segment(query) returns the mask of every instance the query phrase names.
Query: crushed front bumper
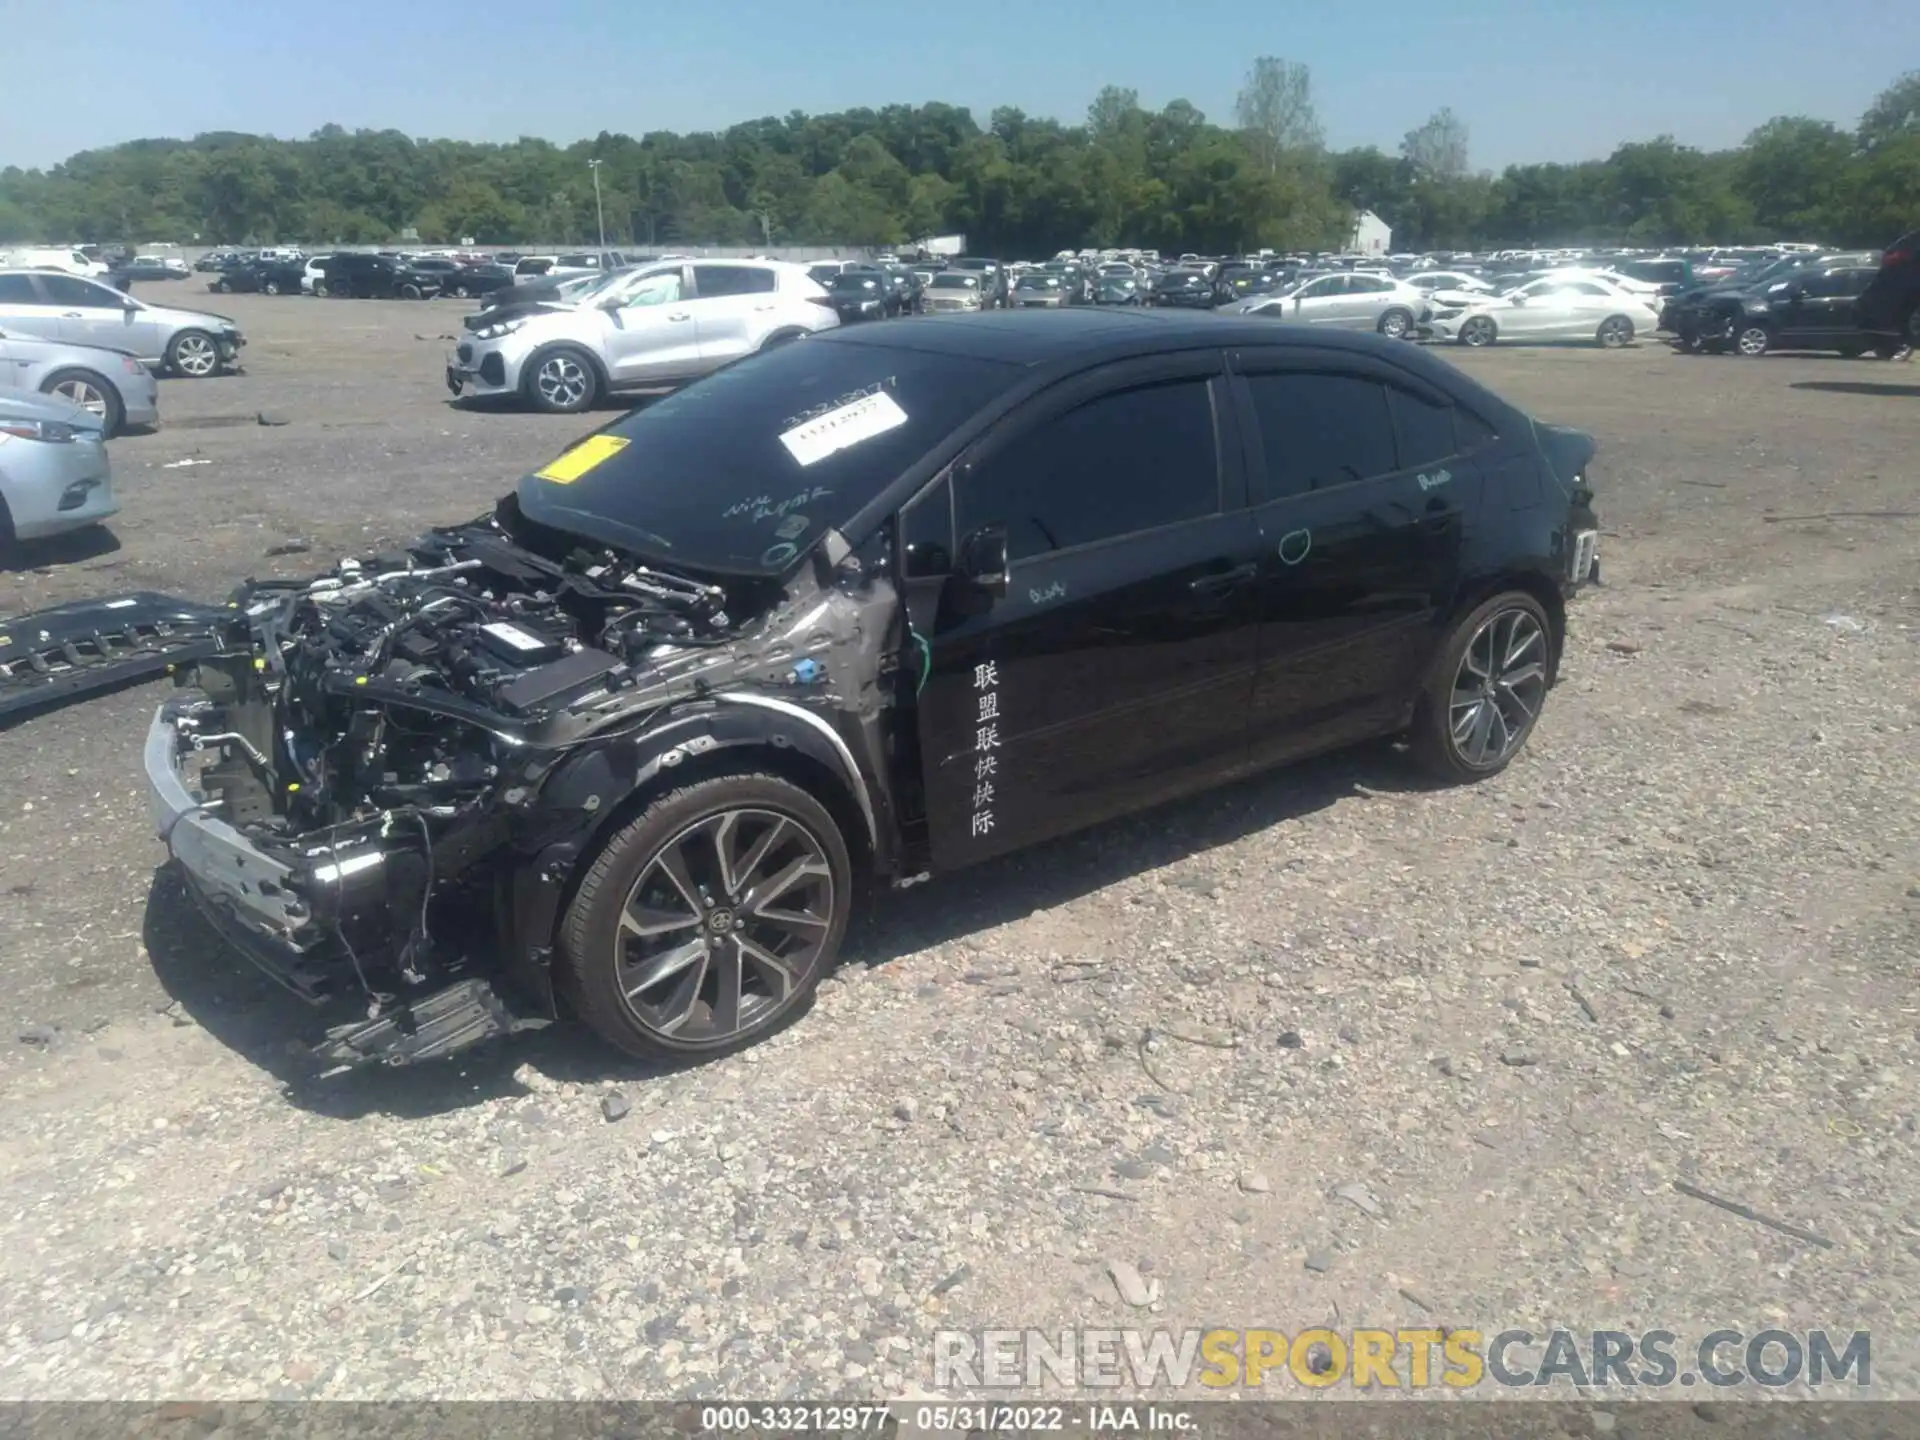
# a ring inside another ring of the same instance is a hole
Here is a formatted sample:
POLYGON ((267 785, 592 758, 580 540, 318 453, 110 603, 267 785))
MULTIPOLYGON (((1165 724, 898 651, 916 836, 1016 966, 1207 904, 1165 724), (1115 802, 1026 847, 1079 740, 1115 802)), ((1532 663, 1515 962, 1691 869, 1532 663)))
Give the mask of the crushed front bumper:
POLYGON ((189 703, 175 698, 158 707, 145 741, 144 762, 153 830, 182 872, 196 901, 243 953, 305 999, 317 999, 320 986, 304 975, 303 963, 322 939, 309 904, 297 890, 295 868, 267 854, 213 812, 204 798, 191 789, 181 761, 192 746, 179 720, 189 703))

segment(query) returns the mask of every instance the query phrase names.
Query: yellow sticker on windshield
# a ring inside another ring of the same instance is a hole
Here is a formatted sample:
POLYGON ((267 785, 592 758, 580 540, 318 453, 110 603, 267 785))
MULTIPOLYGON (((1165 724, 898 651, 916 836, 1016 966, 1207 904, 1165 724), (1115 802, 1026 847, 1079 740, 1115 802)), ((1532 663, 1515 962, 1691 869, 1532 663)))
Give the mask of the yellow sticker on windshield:
POLYGON ((562 454, 543 468, 535 472, 536 477, 558 484, 573 483, 627 447, 629 442, 626 438, 601 434, 589 437, 562 454))

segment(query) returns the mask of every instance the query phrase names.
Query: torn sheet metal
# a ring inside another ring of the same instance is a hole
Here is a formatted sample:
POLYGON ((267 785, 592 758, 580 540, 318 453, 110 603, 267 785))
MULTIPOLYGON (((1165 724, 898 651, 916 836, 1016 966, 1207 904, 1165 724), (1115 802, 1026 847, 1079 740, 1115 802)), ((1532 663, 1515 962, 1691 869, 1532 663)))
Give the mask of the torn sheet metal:
POLYGON ((0 621, 0 722, 163 674, 173 665, 210 656, 219 650, 218 629, 230 614, 223 608, 145 591, 117 597, 75 602, 0 621))

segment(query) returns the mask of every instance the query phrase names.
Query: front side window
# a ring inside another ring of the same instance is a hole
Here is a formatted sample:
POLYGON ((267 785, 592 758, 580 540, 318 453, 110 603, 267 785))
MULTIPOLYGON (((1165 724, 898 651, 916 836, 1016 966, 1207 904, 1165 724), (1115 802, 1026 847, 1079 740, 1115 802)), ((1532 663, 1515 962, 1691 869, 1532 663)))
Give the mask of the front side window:
POLYGON ((1311 282, 1298 294, 1300 299, 1324 298, 1343 293, 1346 287, 1346 276, 1329 276, 1311 282))
POLYGON ((630 284, 625 290, 623 301, 625 308, 648 308, 679 302, 683 296, 682 274, 677 269, 642 276, 630 284))
POLYGON ((30 276, 23 274, 0 274, 0 305, 43 305, 49 303, 36 292, 30 276))
POLYGON ((1244 379, 1261 438, 1265 465, 1263 499, 1270 501, 1366 480, 1393 472, 1397 467, 1395 435, 1384 384, 1359 376, 1304 371, 1249 375, 1244 379))
POLYGON ((1004 523, 1009 535, 1009 557, 1013 562, 1215 514, 1220 505, 1218 460, 1209 382, 1197 378, 1123 390, 1091 400, 1018 436, 964 476, 956 492, 956 529, 962 537, 989 523, 1004 523))

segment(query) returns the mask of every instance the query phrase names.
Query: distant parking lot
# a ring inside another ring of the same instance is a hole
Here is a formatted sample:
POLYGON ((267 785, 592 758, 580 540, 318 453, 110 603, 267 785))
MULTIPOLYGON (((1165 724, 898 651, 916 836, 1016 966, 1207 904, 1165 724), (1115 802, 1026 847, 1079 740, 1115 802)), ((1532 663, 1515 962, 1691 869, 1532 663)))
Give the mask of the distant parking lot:
MULTIPOLYGON (((1915 1396, 1919 1070, 1912 963, 1920 948, 1920 366, 1828 357, 1702 358, 1639 345, 1443 352, 1536 415, 1596 434, 1605 585, 1575 613, 1566 677, 1521 763, 1486 785, 1428 793, 1384 755, 1340 757, 947 879, 885 902, 810 1018, 749 1054, 672 1077, 642 1072, 570 1034, 466 1058, 457 1069, 358 1075, 325 1092, 281 1088, 297 1008, 223 951, 156 868, 137 762, 154 686, 53 714, 0 734, 0 854, 10 1027, 0 1038, 0 1395, 599 1396, 896 1395, 927 1382, 934 1329, 1084 1325, 1693 1326, 1872 1329, 1875 1382, 1915 1396), (1676 1191, 1678 1180, 1831 1239, 1824 1250, 1676 1191), (1159 1289, 1151 1319, 1115 1289, 1115 1262, 1159 1289), (613 1085, 633 1113, 611 1124, 600 1099, 613 1085)), ((230 314, 248 334, 244 375, 162 383, 162 428, 112 443, 121 512, 110 533, 40 545, 0 579, 0 614, 138 588, 217 599, 243 575, 296 574, 486 509, 506 486, 605 418, 457 409, 442 380, 464 305, 207 295, 200 280, 142 288, 142 297, 230 314)))

